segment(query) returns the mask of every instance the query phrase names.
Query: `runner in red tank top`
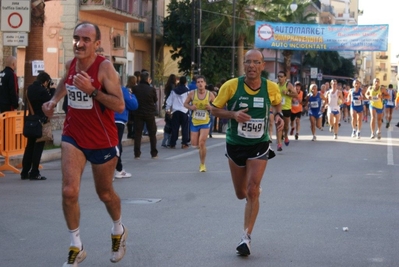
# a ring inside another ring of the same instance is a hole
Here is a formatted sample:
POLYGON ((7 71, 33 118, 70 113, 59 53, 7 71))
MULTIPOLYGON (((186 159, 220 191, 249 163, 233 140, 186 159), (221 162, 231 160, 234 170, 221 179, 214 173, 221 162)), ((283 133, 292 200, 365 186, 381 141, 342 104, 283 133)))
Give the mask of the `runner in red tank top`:
POLYGON ((54 108, 58 102, 68 93, 68 111, 65 120, 61 146, 62 150, 62 201, 65 220, 70 233, 71 242, 67 261, 63 266, 76 266, 85 259, 86 253, 80 239, 79 223, 80 219, 79 194, 81 177, 87 161, 91 162, 95 186, 99 197, 104 203, 109 214, 113 221, 112 236, 111 262, 117 262, 123 258, 126 248, 127 228, 121 223, 121 206, 120 199, 114 190, 112 184, 118 153, 117 145, 118 141, 117 131, 114 121, 114 111, 121 113, 124 109, 124 102, 118 74, 115 70, 112 63, 95 53, 101 42, 101 33, 97 25, 86 22, 77 25, 74 30, 73 39, 74 59, 66 63, 66 73, 60 82, 52 99, 43 105, 43 110, 48 117, 52 117, 54 108))

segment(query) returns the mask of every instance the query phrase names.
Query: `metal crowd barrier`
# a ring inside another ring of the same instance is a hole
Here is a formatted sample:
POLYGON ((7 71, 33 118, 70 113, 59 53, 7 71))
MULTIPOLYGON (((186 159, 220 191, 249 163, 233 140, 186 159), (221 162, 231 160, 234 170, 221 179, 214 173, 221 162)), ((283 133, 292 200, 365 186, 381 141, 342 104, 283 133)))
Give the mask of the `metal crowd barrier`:
POLYGON ((0 178, 5 176, 1 171, 11 171, 18 174, 20 173, 20 170, 10 164, 10 157, 14 156, 23 155, 27 141, 27 139, 23 135, 23 128, 24 120, 23 115, 24 111, 10 111, 8 112, 0 113, 0 153, 4 158, 4 164, 0 166, 0 178))

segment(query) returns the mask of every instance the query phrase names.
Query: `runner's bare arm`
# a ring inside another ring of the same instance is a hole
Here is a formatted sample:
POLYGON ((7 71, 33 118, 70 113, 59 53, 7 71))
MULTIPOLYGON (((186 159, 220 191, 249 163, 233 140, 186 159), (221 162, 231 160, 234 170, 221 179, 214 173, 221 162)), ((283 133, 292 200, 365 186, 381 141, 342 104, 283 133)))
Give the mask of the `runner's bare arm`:
POLYGON ((193 99, 194 91, 191 91, 188 95, 184 103, 184 107, 190 110, 194 110, 197 108, 193 105, 190 105, 190 103, 193 99))
POLYGON ((60 100, 65 96, 67 92, 65 86, 65 80, 67 76, 71 60, 65 64, 65 73, 58 83, 57 86, 56 90, 51 100, 47 102, 46 102, 42 105, 42 109, 46 116, 48 117, 52 117, 54 110, 55 107, 60 100))
MULTIPOLYGON (((106 88, 106 92, 99 91, 95 99, 104 105, 108 108, 119 113, 123 112, 125 108, 125 105, 122 92, 121 87, 119 76, 111 62, 105 59, 101 64, 99 69, 98 78, 100 82, 106 88)), ((92 94, 95 88, 90 83, 87 94, 92 94)))

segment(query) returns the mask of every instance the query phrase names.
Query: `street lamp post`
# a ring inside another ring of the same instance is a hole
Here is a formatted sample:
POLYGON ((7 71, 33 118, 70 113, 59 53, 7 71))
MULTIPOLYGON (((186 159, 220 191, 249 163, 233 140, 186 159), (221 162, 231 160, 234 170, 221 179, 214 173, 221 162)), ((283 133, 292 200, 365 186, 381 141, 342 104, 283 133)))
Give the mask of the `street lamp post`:
POLYGON ((236 18, 236 0, 233 0, 233 9, 232 26, 232 50, 231 67, 231 78, 234 78, 235 60, 235 36, 236 18))

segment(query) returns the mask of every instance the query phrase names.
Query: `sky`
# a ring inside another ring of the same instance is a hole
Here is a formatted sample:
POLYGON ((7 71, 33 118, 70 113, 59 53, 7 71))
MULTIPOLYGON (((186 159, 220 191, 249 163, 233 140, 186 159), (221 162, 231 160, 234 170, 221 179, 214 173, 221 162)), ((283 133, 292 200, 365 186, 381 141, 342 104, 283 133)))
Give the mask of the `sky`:
POLYGON ((391 62, 398 62, 398 60, 395 56, 399 54, 399 15, 396 7, 397 3, 396 0, 359 0, 359 10, 363 10, 363 15, 359 15, 358 20, 358 25, 389 24, 389 32, 388 41, 391 45, 391 62))

